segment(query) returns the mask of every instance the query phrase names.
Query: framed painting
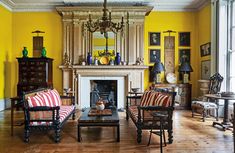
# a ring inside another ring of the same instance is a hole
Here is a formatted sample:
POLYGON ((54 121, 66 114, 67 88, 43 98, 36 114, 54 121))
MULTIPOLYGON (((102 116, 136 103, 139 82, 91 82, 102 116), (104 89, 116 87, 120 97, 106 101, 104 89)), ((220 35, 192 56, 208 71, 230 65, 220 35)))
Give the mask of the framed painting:
POLYGON ((210 67, 211 61, 209 60, 204 60, 206 61, 202 61, 201 64, 201 79, 205 80, 209 80, 211 71, 211 65, 210 67))
POLYGON ((190 62, 190 49, 179 49, 179 64, 181 64, 185 62, 191 63, 190 62))
POLYGON ((160 43, 161 39, 161 33, 159 32, 149 32, 149 46, 160 46, 161 42, 160 43))
POLYGON ((190 47, 190 32, 179 32, 179 46, 186 47, 190 47))
POLYGON ((164 62, 165 70, 165 74, 171 73, 175 73, 175 59, 176 61, 175 56, 175 36, 165 36, 164 39, 164 62))
POLYGON ((149 63, 154 63, 158 60, 161 61, 161 54, 160 49, 149 49, 149 63))
POLYGON ((200 48, 201 57, 209 55, 211 55, 211 44, 209 41, 208 43, 201 45, 200 48))

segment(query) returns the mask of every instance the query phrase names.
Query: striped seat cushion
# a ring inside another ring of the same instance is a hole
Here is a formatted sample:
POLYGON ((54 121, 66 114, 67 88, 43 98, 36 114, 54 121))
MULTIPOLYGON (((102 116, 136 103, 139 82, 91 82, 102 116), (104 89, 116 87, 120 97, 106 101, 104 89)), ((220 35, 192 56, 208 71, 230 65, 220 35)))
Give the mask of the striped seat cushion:
MULTIPOLYGON (((36 112, 31 112, 30 115, 30 119, 33 120, 52 120, 52 115, 51 111, 40 111, 36 112)), ((61 124, 70 113, 71 115, 71 112, 76 108, 73 106, 60 106, 59 115, 60 117, 59 120, 61 124)), ((42 125, 47 126, 52 125, 52 121, 44 122, 46 121, 41 122, 43 121, 40 121, 36 122, 30 122, 30 125, 33 126, 42 125)))

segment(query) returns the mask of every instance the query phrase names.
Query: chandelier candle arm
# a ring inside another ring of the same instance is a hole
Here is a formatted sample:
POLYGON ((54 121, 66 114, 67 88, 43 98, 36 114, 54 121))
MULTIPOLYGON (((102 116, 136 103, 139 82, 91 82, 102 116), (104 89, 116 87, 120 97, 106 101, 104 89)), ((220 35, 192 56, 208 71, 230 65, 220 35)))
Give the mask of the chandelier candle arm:
POLYGON ((118 31, 123 29, 124 25, 124 18, 123 16, 120 23, 116 23, 112 22, 111 11, 110 12, 107 8, 107 0, 104 0, 103 9, 103 15, 100 21, 99 19, 96 21, 92 21, 90 11, 89 14, 89 19, 86 24, 86 26, 91 33, 92 31, 92 33, 98 30, 103 34, 108 31, 113 31, 111 32, 117 33, 118 31))
MULTIPOLYGON (((108 52, 108 39, 107 32, 110 31, 114 32, 116 34, 120 29, 122 32, 124 25, 124 18, 122 15, 121 22, 116 23, 112 22, 111 11, 110 12, 107 8, 107 0, 104 0, 103 9, 103 17, 102 15, 101 19, 97 19, 97 21, 92 21, 91 15, 89 11, 88 22, 84 25, 87 27, 88 31, 92 33, 98 30, 99 30, 101 34, 104 34, 104 36, 106 39, 106 44, 105 53, 107 56, 108 52)), ((129 13, 127 13, 127 23, 129 23, 129 13)))

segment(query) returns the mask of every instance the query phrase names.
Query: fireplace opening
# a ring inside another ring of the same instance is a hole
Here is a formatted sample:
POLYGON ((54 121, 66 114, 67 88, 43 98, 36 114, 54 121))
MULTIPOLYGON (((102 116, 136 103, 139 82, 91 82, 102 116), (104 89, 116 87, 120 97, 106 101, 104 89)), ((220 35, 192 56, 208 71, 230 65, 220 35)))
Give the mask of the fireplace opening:
POLYGON ((90 94, 90 107, 95 107, 96 103, 99 99, 101 99, 106 102, 106 105, 104 106, 109 107, 113 106, 117 107, 117 80, 90 80, 90 85, 91 89, 90 94))

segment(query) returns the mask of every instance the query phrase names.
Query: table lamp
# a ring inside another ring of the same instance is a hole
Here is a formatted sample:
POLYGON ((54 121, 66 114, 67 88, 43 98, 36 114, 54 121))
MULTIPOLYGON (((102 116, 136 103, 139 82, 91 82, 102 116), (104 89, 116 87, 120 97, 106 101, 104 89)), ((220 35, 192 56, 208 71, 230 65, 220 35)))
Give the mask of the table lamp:
POLYGON ((188 82, 189 78, 189 74, 187 73, 193 72, 193 70, 191 66, 188 62, 185 62, 181 64, 179 68, 179 72, 183 72, 183 83, 188 83, 189 81, 188 82))
POLYGON ((161 72, 164 71, 165 71, 165 69, 162 63, 158 60, 157 60, 154 65, 152 69, 152 73, 154 74, 154 82, 157 83, 161 83, 161 72))

